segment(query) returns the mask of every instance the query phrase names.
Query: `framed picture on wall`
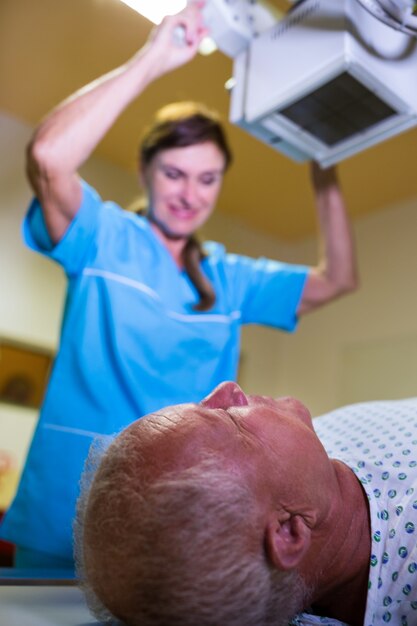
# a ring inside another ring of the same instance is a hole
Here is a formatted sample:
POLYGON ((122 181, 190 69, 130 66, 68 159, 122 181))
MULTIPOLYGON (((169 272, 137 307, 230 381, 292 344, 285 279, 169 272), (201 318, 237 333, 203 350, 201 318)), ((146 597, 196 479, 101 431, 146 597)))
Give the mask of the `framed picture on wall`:
POLYGON ((0 337, 0 516, 8 507, 14 495, 26 457, 27 452, 37 420, 39 408, 43 399, 54 355, 51 351, 0 337))
POLYGON ((23 407, 13 404, 4 403, 0 402, 0 514, 6 511, 11 502, 16 490, 24 464, 29 446, 38 417, 38 411, 35 409, 23 407))
POLYGON ((53 360, 53 353, 48 350, 0 338, 0 402, 32 408, 39 408, 42 402, 53 360))

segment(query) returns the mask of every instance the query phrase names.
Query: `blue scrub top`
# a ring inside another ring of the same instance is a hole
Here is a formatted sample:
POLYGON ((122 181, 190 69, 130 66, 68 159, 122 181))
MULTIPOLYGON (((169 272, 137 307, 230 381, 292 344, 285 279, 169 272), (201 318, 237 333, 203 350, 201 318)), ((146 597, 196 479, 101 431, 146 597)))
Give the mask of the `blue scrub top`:
POLYGON ((69 280, 59 350, 17 495, 2 527, 2 536, 22 546, 68 558, 72 557, 71 526, 82 468, 93 437, 117 432, 139 417, 168 405, 199 401, 222 381, 236 379, 239 355, 241 325, 251 323, 264 324, 291 331, 297 326, 296 313, 309 268, 226 253, 223 246, 212 242, 205 245, 208 256, 202 262, 202 268, 214 287, 218 299, 210 312, 194 312, 191 306, 198 301, 198 294, 185 272, 180 270, 145 218, 126 212, 113 203, 104 203, 94 190, 83 181, 83 198, 81 207, 62 240, 54 247, 47 233, 38 200, 33 201, 24 224, 24 236, 28 246, 61 264, 69 280))

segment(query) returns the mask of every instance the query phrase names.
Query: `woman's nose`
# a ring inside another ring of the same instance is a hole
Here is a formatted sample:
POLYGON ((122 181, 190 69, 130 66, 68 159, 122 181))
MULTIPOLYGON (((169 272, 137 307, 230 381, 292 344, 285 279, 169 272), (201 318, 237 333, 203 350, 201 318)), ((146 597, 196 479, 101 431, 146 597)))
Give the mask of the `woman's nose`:
POLYGON ((219 408, 226 409, 233 406, 245 406, 249 404, 246 396, 239 386, 233 382, 224 382, 215 388, 201 403, 204 406, 211 408, 219 408))
POLYGON ((185 180, 181 190, 181 199, 184 204, 191 207, 195 205, 197 197, 197 190, 195 184, 191 181, 185 180))

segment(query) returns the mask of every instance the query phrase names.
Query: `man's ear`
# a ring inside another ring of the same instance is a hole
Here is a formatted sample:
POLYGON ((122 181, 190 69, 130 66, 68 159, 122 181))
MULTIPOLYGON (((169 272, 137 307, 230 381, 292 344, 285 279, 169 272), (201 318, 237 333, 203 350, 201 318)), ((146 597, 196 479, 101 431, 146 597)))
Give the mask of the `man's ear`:
POLYGON ((281 570, 288 570, 297 568, 310 547, 311 541, 311 532, 309 528, 302 517, 298 515, 292 516, 284 522, 280 521, 277 513, 273 513, 267 524, 265 532, 265 537, 266 551, 269 559, 275 567, 281 570))

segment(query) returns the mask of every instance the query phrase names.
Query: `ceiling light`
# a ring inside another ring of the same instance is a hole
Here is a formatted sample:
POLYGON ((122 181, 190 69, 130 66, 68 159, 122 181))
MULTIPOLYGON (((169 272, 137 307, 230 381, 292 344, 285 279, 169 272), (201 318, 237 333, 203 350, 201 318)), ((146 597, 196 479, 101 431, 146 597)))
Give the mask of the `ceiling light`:
POLYGON ((120 0, 149 20, 156 24, 160 23, 165 15, 172 15, 182 10, 186 5, 186 0, 158 0, 157 2, 154 0, 120 0))
POLYGON ((203 56, 207 56, 211 54, 217 50, 217 47, 215 42, 211 37, 207 36, 205 37, 204 37, 200 43, 199 48, 199 53, 203 55, 203 56))
MULTIPOLYGON (((186 5, 186 0, 160 0, 156 3, 155 0, 120 0, 149 20, 158 25, 166 15, 172 15, 182 10, 186 5)), ((199 53, 206 56, 213 53, 217 48, 213 39, 207 36, 201 42, 199 48, 199 53)))

